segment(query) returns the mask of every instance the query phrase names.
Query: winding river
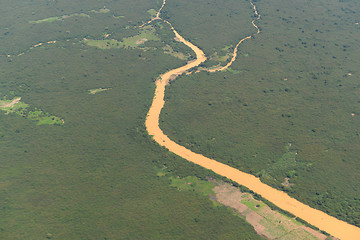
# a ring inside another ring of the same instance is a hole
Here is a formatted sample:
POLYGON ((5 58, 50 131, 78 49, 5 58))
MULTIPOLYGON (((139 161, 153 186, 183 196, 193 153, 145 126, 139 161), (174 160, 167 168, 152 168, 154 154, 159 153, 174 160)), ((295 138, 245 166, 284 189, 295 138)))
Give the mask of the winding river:
MULTIPOLYGON (((165 6, 166 0, 163 0, 163 4, 156 17, 149 21, 148 24, 154 20, 162 20, 169 24, 176 37, 177 40, 192 49, 196 55, 196 59, 188 63, 184 66, 171 70, 159 76, 159 78, 156 82, 156 89, 152 104, 147 115, 145 125, 148 132, 158 144, 165 147, 170 151, 187 160, 212 171, 250 189, 276 205, 282 209, 287 211, 317 227, 340 239, 353 240, 360 239, 360 228, 347 223, 316 209, 310 207, 289 196, 284 192, 275 189, 261 182, 260 179, 254 176, 240 171, 234 168, 199 154, 193 152, 185 147, 180 145, 168 138, 159 127, 159 117, 162 109, 165 103, 164 99, 166 86, 169 82, 181 74, 199 65, 207 59, 203 51, 193 44, 183 38, 174 28, 169 22, 160 18, 160 11, 165 6)), ((221 71, 229 67, 236 58, 237 49, 241 43, 253 36, 249 36, 240 40, 236 46, 231 60, 226 66, 208 70, 210 72, 221 71)), ((255 5, 251 2, 257 19, 253 20, 252 24, 257 30, 257 35, 260 31, 255 22, 260 16, 257 11, 255 5)))

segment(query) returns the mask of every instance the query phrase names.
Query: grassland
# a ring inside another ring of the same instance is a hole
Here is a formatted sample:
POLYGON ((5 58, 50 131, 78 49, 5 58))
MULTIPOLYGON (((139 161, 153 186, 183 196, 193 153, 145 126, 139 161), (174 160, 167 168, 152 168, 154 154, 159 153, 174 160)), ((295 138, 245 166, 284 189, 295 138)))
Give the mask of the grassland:
MULTIPOLYGON (((358 114, 360 105, 358 90, 359 73, 356 69, 359 64, 359 43, 355 40, 360 37, 357 13, 360 9, 359 3, 355 1, 307 1, 306 5, 283 1, 256 1, 257 6, 261 13, 262 18, 259 23, 263 33, 241 45, 238 59, 231 67, 232 71, 211 74, 203 72, 193 75, 180 77, 168 87, 166 99, 167 103, 161 117, 161 127, 170 138, 195 151, 260 177, 264 182, 287 192, 301 201, 352 224, 360 226, 359 171, 360 141, 358 127, 360 118, 358 114), (282 184, 288 180, 290 184, 282 184)), ((233 45, 237 42, 231 36, 237 35, 239 39, 249 33, 245 31, 239 31, 243 26, 247 26, 251 17, 239 18, 232 30, 225 27, 214 31, 209 31, 212 16, 195 26, 197 19, 191 17, 195 10, 201 12, 201 2, 182 1, 168 5, 167 16, 184 34, 199 36, 193 41, 210 55, 220 51, 225 46, 233 45), (217 36, 205 38, 208 32, 217 36), (175 22, 183 20, 186 24, 182 25, 175 22)), ((223 4, 211 1, 212 9, 223 9, 223 4)), ((248 2, 236 2, 248 11, 248 2)))
POLYGON ((61 21, 67 18, 72 17, 87 17, 89 18, 90 16, 84 13, 78 13, 80 14, 75 13, 75 14, 68 15, 64 15, 59 17, 52 17, 38 20, 34 21, 29 21, 29 23, 37 24, 42 23, 46 23, 44 22, 51 23, 57 21, 61 21))
POLYGON ((35 108, 34 110, 29 110, 29 104, 24 103, 20 102, 21 98, 15 98, 11 100, 0 100, 0 110, 4 111, 6 115, 11 114, 15 114, 35 122, 39 125, 45 125, 43 124, 52 125, 63 125, 64 123, 63 119, 59 117, 51 115, 35 108))
MULTIPOLYGON (((140 46, 144 43, 148 41, 159 41, 159 39, 155 33, 155 29, 150 25, 144 27, 139 30, 139 34, 130 37, 124 38, 123 38, 121 42, 115 39, 106 39, 98 40, 88 39, 84 39, 82 42, 90 46, 94 46, 97 47, 101 49, 120 48, 134 48, 140 46)), ((104 38, 107 38, 108 34, 104 34, 104 38)))
MULTIPOLYGON (((74 13, 72 14, 59 16, 51 17, 43 19, 37 20, 32 20, 28 22, 34 24, 45 23, 51 23, 57 21, 62 21, 68 18, 75 17, 85 17, 89 18, 91 17, 89 14, 85 13, 74 13)), ((108 13, 111 11, 105 7, 98 10, 91 10, 87 12, 90 13, 96 13, 94 14, 103 13, 108 13)))
POLYGON ((111 89, 112 88, 98 88, 96 89, 92 89, 88 90, 89 92, 89 94, 93 94, 93 95, 97 93, 107 91, 111 89))
POLYGON ((102 39, 105 32, 118 42, 138 35, 140 30, 132 28, 148 18, 147 10, 159 7, 160 3, 155 1, 142 1, 137 3, 124 1, 105 2, 110 11, 87 18, 73 17, 47 24, 30 24, 29 21, 78 13, 86 13, 94 9, 102 9, 105 3, 100 1, 88 1, 85 5, 75 1, 57 1, 45 3, 41 1, 4 1, 2 9, 0 43, 0 95, 12 99, 21 95, 21 103, 27 103, 30 118, 36 118, 46 112, 52 113, 43 118, 41 122, 47 122, 52 115, 60 116, 67 121, 62 127, 47 125, 39 126, 14 113, 0 114, 0 206, 0 239, 7 239, 261 239, 244 220, 232 215, 227 209, 214 207, 207 197, 190 192, 180 192, 169 185, 169 180, 157 176, 153 166, 162 167, 165 161, 170 168, 177 169, 173 177, 182 172, 204 177, 212 174, 200 168, 184 162, 153 143, 146 133, 144 127, 145 116, 153 95, 153 81, 167 69, 182 65, 187 61, 164 53, 163 47, 168 44, 176 52, 190 53, 182 46, 176 45, 168 26, 156 23, 152 25, 161 40, 144 42, 144 46, 150 48, 147 52, 142 49, 113 48, 105 50, 81 43, 82 39, 102 39), (111 86, 112 90, 96 96, 90 95, 87 89, 98 89, 101 86, 111 86), (36 44, 56 40, 56 44, 29 49, 36 44), (112 16, 125 16, 118 19, 112 16), (20 57, 15 55, 24 52, 20 57))

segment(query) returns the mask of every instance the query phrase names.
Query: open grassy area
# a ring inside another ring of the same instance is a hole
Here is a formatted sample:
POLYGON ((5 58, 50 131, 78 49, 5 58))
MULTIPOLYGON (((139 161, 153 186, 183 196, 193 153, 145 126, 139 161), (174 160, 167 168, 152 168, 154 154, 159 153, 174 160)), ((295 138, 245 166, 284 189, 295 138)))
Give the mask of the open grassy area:
POLYGON ((28 104, 21 102, 21 98, 15 98, 11 100, 0 100, 0 110, 5 111, 6 115, 14 113, 15 114, 35 122, 39 125, 63 125, 64 121, 59 117, 50 115, 49 113, 46 113, 40 110, 35 109, 34 111, 30 110, 29 109, 29 104, 28 104))
MULTIPOLYGON (((255 199, 250 193, 242 192, 235 187, 220 181, 214 181, 214 179, 202 180, 193 176, 188 176, 183 178, 170 176, 170 186, 177 188, 180 191, 187 191, 192 192, 209 197, 214 202, 214 206, 220 207, 225 206, 227 207, 239 217, 245 219, 254 226, 259 235, 263 235, 268 239, 279 239, 283 240, 288 239, 324 239, 328 237, 321 232, 312 229, 308 227, 294 217, 290 217, 270 208, 270 207, 263 202, 255 199)), ((166 178, 166 174, 170 173, 163 169, 158 172, 158 176, 166 178)), ((328 239, 333 239, 329 237, 328 239)))
POLYGON ((7 99, 0 100, 0 108, 3 112, 4 110, 6 115, 7 114, 19 111, 20 112, 28 107, 28 104, 22 103, 24 102, 20 102, 21 98, 15 97, 16 98, 9 100, 5 100, 7 99))
POLYGON ((110 90, 112 88, 98 88, 96 89, 92 89, 88 90, 89 92, 89 94, 95 94, 101 92, 110 90))
POLYGON ((156 17, 157 11, 158 10, 153 9, 149 9, 147 12, 151 17, 152 18, 156 17))
POLYGON ((171 182, 170 186, 175 187, 179 190, 191 191, 195 191, 202 194, 206 196, 208 196, 213 193, 214 184, 208 181, 202 181, 199 179, 193 176, 187 176, 189 177, 182 178, 174 177, 170 177, 171 182))
POLYGON ((29 21, 29 23, 31 23, 35 24, 47 22, 49 23, 57 21, 61 21, 67 18, 72 17, 87 17, 89 18, 90 16, 84 13, 76 13, 74 14, 69 15, 65 15, 58 17, 52 17, 44 19, 33 21, 29 21))
MULTIPOLYGON (((72 14, 59 16, 46 18, 44 19, 37 20, 33 20, 29 21, 29 23, 36 24, 43 23, 48 22, 46 23, 51 23, 57 21, 62 21, 68 18, 75 17, 85 17, 89 18, 91 17, 89 14, 85 13, 74 13, 72 14)), ((105 7, 98 10, 91 10, 87 12, 92 13, 97 13, 95 14, 102 13, 108 13, 111 11, 105 7)))
POLYGON ((124 38, 120 41, 113 39, 106 39, 98 40, 88 39, 84 39, 82 42, 90 46, 94 46, 100 48, 100 49, 121 48, 127 47, 134 48, 140 46, 144 43, 148 41, 157 41, 160 39, 156 36, 155 31, 155 30, 151 25, 143 27, 139 30, 139 34, 130 37, 124 38))

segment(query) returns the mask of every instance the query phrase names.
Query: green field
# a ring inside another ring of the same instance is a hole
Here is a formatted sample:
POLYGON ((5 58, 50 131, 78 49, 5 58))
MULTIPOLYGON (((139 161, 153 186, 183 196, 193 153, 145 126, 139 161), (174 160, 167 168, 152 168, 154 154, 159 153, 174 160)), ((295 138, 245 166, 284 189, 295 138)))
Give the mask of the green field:
POLYGON ((36 108, 31 108, 28 104, 21 102, 21 98, 15 98, 11 100, 3 99, 5 100, 0 100, 0 110, 4 111, 6 115, 11 114, 16 114, 26 119, 28 119, 35 122, 39 125, 47 124, 48 125, 63 125, 64 121, 60 117, 54 116, 48 113, 43 112, 43 111, 36 108))

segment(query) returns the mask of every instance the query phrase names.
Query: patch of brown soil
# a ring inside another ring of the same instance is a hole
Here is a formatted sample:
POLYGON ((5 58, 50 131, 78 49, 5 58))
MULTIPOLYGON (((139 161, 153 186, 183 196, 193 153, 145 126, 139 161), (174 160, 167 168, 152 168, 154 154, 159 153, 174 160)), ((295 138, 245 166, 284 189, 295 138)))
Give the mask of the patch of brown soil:
POLYGON ((147 41, 149 40, 145 38, 143 38, 137 41, 136 42, 137 45, 142 44, 147 41))
MULTIPOLYGON (((323 240, 327 239, 327 235, 326 237, 325 235, 320 233, 317 231, 315 231, 315 230, 305 226, 302 226, 302 228, 316 237, 321 240, 323 240)), ((331 238, 333 239, 335 240, 335 238, 331 238)))
POLYGON ((240 202, 240 201, 244 195, 244 193, 237 191, 229 184, 226 183, 215 187, 213 190, 216 194, 216 198, 217 198, 219 202, 227 206, 237 209, 240 213, 244 212, 247 208, 245 205, 240 202))
POLYGON ((265 227, 260 223, 263 218, 258 214, 248 209, 246 210, 250 213, 245 214, 246 217, 246 221, 252 225, 257 233, 257 234, 262 235, 270 239, 272 238, 266 231, 265 227))
POLYGON ((268 239, 316 239, 325 240, 327 236, 319 232, 307 227, 298 225, 291 219, 283 215, 276 211, 272 210, 266 205, 265 205, 260 201, 254 199, 251 194, 242 192, 238 189, 226 183, 222 183, 213 188, 215 195, 213 198, 218 202, 234 209, 247 219, 245 220, 250 223, 258 234, 264 236, 268 239), (259 208, 254 211, 241 202, 246 201, 255 206, 259 206, 259 208))
POLYGON ((282 184, 283 186, 289 188, 293 186, 293 184, 289 182, 289 178, 286 177, 284 180, 284 182, 282 184))
POLYGON ((4 108, 12 107, 16 104, 20 102, 21 98, 20 96, 19 98, 17 98, 13 100, 11 100, 13 101, 7 104, 2 105, 1 107, 4 108))

